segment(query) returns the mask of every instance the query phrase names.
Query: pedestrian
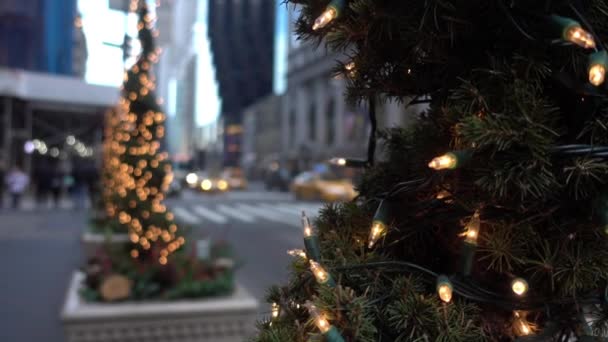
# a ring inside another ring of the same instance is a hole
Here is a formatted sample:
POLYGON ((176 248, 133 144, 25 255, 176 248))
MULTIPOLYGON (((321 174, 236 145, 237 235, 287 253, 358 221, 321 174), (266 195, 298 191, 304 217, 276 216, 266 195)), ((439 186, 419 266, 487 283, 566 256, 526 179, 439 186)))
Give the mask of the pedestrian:
POLYGON ((3 160, 0 160, 0 208, 1 210, 4 206, 5 185, 5 181, 4 183, 6 173, 5 170, 5 164, 3 160))
POLYGON ((86 181, 85 177, 84 168, 80 167, 75 167, 77 168, 73 168, 71 177, 72 179, 72 184, 70 189, 70 193, 72 197, 72 201, 74 205, 74 210, 80 210, 85 208, 86 194, 86 181))
POLYGON ((14 166, 6 177, 5 182, 11 195, 12 203, 12 209, 18 209, 19 207, 21 198, 29 183, 29 178, 18 166, 14 166))
POLYGON ((57 166, 54 171, 51 174, 50 187, 53 203, 54 208, 59 208, 59 204, 63 180, 62 174, 57 166))

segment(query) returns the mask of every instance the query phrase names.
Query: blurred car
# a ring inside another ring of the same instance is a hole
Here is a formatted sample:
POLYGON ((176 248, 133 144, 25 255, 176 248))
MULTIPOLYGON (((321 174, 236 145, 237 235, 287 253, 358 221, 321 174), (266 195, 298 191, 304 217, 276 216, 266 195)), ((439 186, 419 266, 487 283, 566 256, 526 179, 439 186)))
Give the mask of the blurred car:
POLYGON ((289 178, 287 170, 281 167, 278 162, 272 162, 269 166, 265 173, 264 178, 264 182, 266 190, 272 190, 276 188, 281 191, 289 191, 289 178))
POLYGON ((329 202, 342 201, 350 201, 356 197, 357 193, 351 180, 347 178, 340 177, 332 173, 319 173, 308 171, 301 173, 295 177, 291 185, 291 190, 297 199, 306 200, 321 200, 329 202))
POLYGON ((222 179, 227 181, 230 189, 236 189, 243 190, 247 188, 248 183, 241 168, 236 168, 232 167, 230 168, 226 168, 222 174, 222 179))
POLYGON ((230 187, 228 181, 220 177, 213 177, 205 175, 199 175, 198 182, 198 189, 203 192, 210 193, 224 192, 228 191, 230 187))

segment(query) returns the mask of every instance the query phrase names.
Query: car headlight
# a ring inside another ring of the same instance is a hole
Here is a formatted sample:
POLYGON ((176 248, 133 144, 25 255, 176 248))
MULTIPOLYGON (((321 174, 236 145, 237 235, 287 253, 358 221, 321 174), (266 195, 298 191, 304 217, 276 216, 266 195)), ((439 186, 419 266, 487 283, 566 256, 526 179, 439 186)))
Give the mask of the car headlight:
POLYGON ((194 185, 196 184, 198 180, 198 176, 194 173, 189 173, 186 177, 186 182, 190 185, 194 185))
POLYGON ((201 189, 207 191, 211 190, 212 186, 212 184, 211 180, 207 179, 204 179, 201 183, 201 189))
POLYGON ((217 182, 217 186, 219 190, 224 191, 228 189, 228 183, 224 180, 220 180, 217 182))

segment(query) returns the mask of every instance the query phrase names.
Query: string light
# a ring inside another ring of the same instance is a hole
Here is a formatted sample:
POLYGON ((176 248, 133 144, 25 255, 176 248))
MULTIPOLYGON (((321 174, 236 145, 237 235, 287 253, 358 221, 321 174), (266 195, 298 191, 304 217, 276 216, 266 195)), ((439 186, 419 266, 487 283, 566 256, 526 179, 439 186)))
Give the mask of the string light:
POLYGON ((388 204, 385 204, 385 200, 382 200, 379 205, 374 215, 368 241, 368 248, 372 248, 379 239, 386 234, 387 230, 388 210, 388 204))
POLYGON ((347 63, 344 67, 349 77, 351 77, 351 78, 356 76, 356 65, 354 61, 350 61, 352 62, 347 63))
POLYGON ((317 283, 329 285, 331 287, 335 286, 335 283, 333 279, 329 273, 322 267, 322 265, 317 262, 313 260, 309 260, 310 265, 310 269, 316 279, 317 283))
POLYGON ((325 314, 321 313, 319 309, 315 305, 308 301, 305 305, 314 323, 319 330, 324 336, 328 342, 344 342, 343 338, 336 328, 330 324, 325 314))
POLYGON ((465 227, 465 231, 461 235, 465 236, 465 242, 476 246, 479 234, 480 228, 480 214, 477 209, 465 227))
POLYGON ((453 169, 455 168, 457 164, 457 160, 455 155, 451 153, 448 153, 441 156, 436 157, 431 160, 428 165, 431 168, 436 170, 449 169, 453 169))
POLYGON ((471 151, 463 150, 461 151, 452 151, 440 156, 434 158, 429 162, 428 167, 435 170, 454 169, 459 167, 466 162, 471 159, 472 153, 471 151))
POLYGON ((513 330, 516 336, 527 336, 532 334, 534 329, 532 325, 525 319, 525 312, 521 311, 514 311, 513 330))
POLYGON ((323 13, 318 17, 316 19, 312 27, 312 29, 316 31, 317 30, 322 28, 326 26, 338 16, 338 13, 336 9, 332 7, 327 7, 323 13))
POLYGON ((522 296, 526 294, 528 290, 528 284, 526 280, 522 278, 515 278, 511 283, 511 288, 514 293, 519 296, 522 296))
POLYGON ((564 17, 553 15, 551 20, 559 26, 562 31, 562 38, 565 40, 573 43, 587 49, 594 49, 596 46, 595 40, 592 34, 583 29, 580 24, 576 21, 572 19, 564 17))
POLYGON ((320 250, 317 236, 305 212, 302 210, 301 217, 301 221, 303 229, 303 235, 306 254, 310 259, 316 260, 320 260, 320 250))
POLYGON ((476 210, 469 221, 466 225, 463 233, 460 235, 465 237, 463 246, 461 254, 462 268, 462 273, 466 276, 470 275, 473 267, 474 260, 474 256, 476 251, 480 228, 481 223, 479 210, 476 210))
POLYGON ((292 249, 287 251, 288 255, 295 257, 299 257, 305 259, 307 258, 306 252, 304 250, 300 249, 292 249))
POLYGON ((444 189, 445 190, 442 190, 436 195, 436 199, 441 200, 451 197, 451 193, 448 191, 444 189))
POLYGON ((332 0, 325 9, 323 13, 318 17, 316 19, 312 27, 315 31, 324 27, 334 20, 339 17, 341 12, 345 6, 345 0, 332 0))
POLYGON ((605 82, 606 70, 608 67, 608 53, 604 50, 594 53, 589 56, 588 73, 588 78, 590 83, 595 86, 598 86, 605 82))
POLYGON ((437 279, 436 290, 439 297, 444 303, 447 303, 451 302, 453 294, 453 286, 448 277, 444 275, 440 275, 437 279))
POLYGON ((273 319, 275 319, 279 317, 280 313, 280 307, 277 303, 273 302, 271 306, 271 314, 273 319))

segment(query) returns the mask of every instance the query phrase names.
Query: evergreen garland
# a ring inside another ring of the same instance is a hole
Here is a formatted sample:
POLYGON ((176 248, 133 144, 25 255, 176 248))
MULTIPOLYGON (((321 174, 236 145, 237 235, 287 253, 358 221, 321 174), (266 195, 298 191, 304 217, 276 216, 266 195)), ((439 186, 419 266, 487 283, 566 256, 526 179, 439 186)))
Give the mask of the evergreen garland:
POLYGON ((271 289, 268 300, 281 308, 279 316, 261 324, 257 341, 335 340, 323 332, 303 305, 310 300, 346 341, 550 341, 593 340, 608 341, 608 197, 606 192, 608 127, 606 82, 594 86, 591 65, 608 40, 608 3, 602 0, 560 1, 488 0, 346 0, 336 17, 324 26, 312 28, 314 20, 337 3, 324 0, 289 0, 302 9, 296 30, 302 39, 313 41, 350 56, 351 62, 335 66, 348 81, 347 98, 352 101, 396 100, 406 104, 429 103, 411 126, 378 131, 383 156, 374 163, 373 152, 369 154, 365 175, 358 186, 361 196, 352 203, 326 206, 315 223, 321 255, 319 262, 337 283, 336 288, 316 283, 305 258, 295 257, 289 284, 271 289), (391 213, 382 237, 368 249, 372 218, 381 201, 390 203, 391 213), (437 277, 446 274, 453 293, 447 304, 438 297, 437 277), (526 280, 528 291, 517 295, 512 288, 514 279, 526 280), (440 155, 450 166, 446 168, 429 169, 429 162, 440 155), (477 214, 480 231, 470 232, 477 214))

